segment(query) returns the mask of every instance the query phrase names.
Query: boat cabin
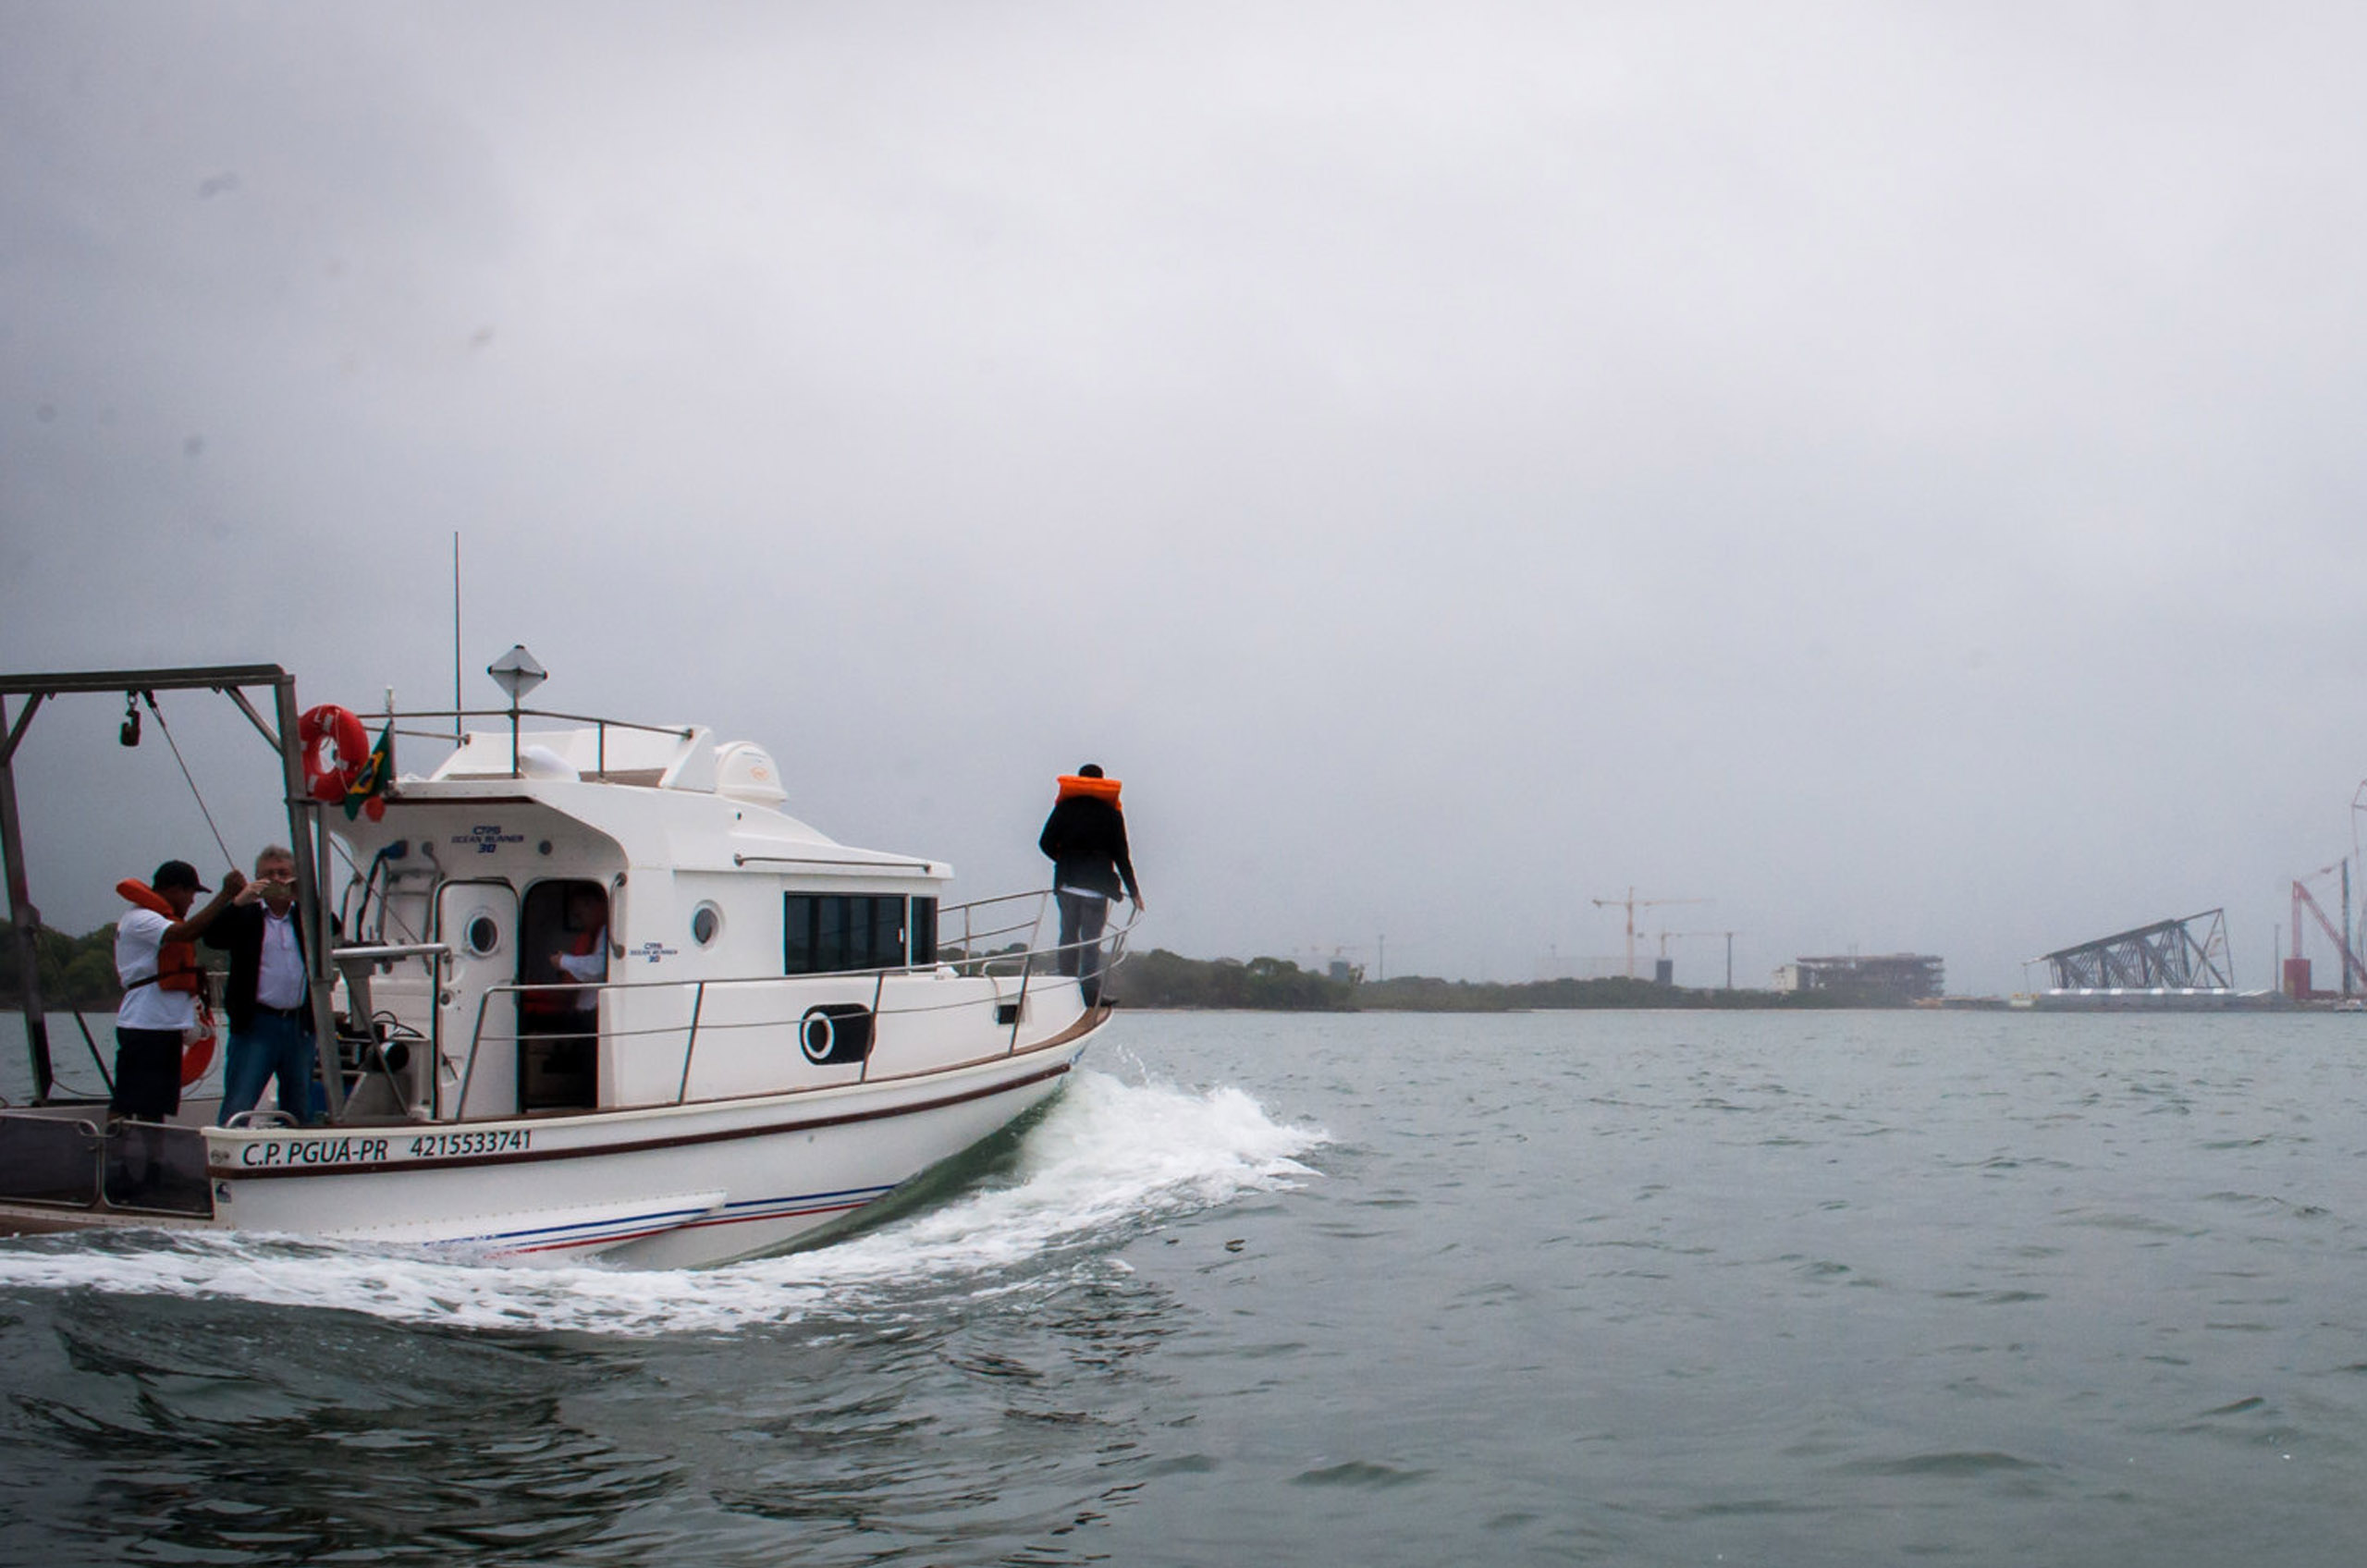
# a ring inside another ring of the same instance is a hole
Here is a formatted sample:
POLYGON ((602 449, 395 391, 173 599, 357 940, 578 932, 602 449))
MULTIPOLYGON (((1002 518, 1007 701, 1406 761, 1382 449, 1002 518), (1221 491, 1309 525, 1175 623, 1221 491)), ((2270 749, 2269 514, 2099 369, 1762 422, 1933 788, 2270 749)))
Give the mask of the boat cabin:
MULTIPOLYGON (((341 928, 361 951, 339 954, 346 984, 381 1035, 380 1070, 357 1091, 357 1111, 436 1120, 628 1107, 768 1090, 781 1082, 777 1043, 749 1049, 738 1035, 771 1023, 792 993, 763 979, 800 979, 798 1022, 814 1006, 840 1008, 836 1019, 873 1016, 912 980, 937 973, 938 900, 950 866, 845 846, 785 814, 777 765, 755 744, 716 741, 707 729, 656 729, 606 724, 521 736, 514 772, 509 732, 474 731, 426 777, 399 781, 381 820, 338 827, 352 867, 337 902, 341 928), (427 1072, 418 1046, 431 1036, 440 1041, 435 1071, 427 1072), (424 947, 443 949, 433 966, 399 962, 424 947), (695 1018, 702 1047, 687 1063, 682 1043, 695 1018)), ((861 1067, 860 1029, 840 1022, 803 1027, 805 1065, 819 1072, 861 1067)))

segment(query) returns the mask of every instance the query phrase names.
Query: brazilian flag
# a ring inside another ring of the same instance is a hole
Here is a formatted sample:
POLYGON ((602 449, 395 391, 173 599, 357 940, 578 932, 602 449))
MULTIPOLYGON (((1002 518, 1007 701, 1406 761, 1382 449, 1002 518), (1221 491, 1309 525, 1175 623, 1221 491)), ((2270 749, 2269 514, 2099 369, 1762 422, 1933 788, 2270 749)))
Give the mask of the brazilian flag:
POLYGON ((343 798, 344 812, 350 821, 365 810, 372 822, 382 820, 385 811, 385 796, 393 777, 393 720, 389 718, 374 746, 359 775, 348 788, 343 798))

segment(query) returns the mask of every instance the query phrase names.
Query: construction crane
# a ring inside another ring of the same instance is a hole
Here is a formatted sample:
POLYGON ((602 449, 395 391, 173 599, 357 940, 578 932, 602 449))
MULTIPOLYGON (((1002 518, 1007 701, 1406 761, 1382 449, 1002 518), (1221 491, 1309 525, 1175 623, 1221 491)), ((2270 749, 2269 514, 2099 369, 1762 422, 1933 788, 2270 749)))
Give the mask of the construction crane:
POLYGON ((1630 979, 1636 978, 1636 913, 1637 909, 1666 905, 1705 903, 1712 900, 1696 898, 1638 899, 1632 885, 1624 898, 1591 900, 1597 908, 1624 908, 1625 915, 1625 976, 1630 979))
POLYGON ((2351 996, 2354 976, 2367 982, 2367 967, 2354 951, 2351 943, 2349 860, 2346 860, 2292 881, 2292 946, 2283 989, 2300 1000, 2309 991, 2308 961, 2303 955, 2303 915, 2306 909, 2336 948, 2341 966, 2341 995, 2351 996), (2305 884, 2333 874, 2341 872, 2343 926, 2338 931, 2305 884))

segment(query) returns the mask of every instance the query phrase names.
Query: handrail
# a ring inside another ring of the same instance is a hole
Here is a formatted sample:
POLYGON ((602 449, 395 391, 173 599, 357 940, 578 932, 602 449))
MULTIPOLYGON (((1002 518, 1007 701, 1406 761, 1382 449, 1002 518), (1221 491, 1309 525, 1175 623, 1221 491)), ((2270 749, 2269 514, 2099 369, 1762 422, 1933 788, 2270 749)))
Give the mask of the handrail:
MULTIPOLYGON (((874 998, 871 1007, 871 1013, 875 1022, 881 1015, 886 974, 882 973, 875 976, 874 998)), ((867 1083, 872 1052, 866 1050, 859 1066, 858 1083, 867 1083)))
POLYGON ((341 961, 388 962, 409 957, 448 957, 452 950, 448 943, 413 943, 407 944, 359 945, 335 948, 330 954, 333 962, 341 961))
MULTIPOLYGON (((705 1020, 706 994, 713 987, 776 986, 821 981, 873 985, 872 1013, 875 1018, 953 1011, 983 1005, 979 997, 887 1009, 886 982, 890 978, 920 978, 951 966, 957 973, 995 983, 988 993, 995 1005, 1015 1002, 1007 1051, 1018 1049, 1025 1005, 1039 962, 1088 949, 1103 949, 1102 971, 1112 968, 1123 958, 1129 937, 1141 917, 1138 906, 1091 942, 1039 945, 1033 939, 1017 950, 946 959, 943 954, 967 941, 1024 930, 1040 934, 1052 898, 1049 889, 978 900, 940 912, 939 933, 943 937, 945 913, 962 914, 962 940, 940 941, 938 956, 926 962, 814 974, 770 974, 674 979, 495 983, 480 992, 455 1095, 447 1114, 442 1095, 444 1009, 435 1005, 427 1042, 427 1103, 436 1121, 465 1121, 475 1072, 488 1036, 488 1013, 497 998, 563 992, 594 994, 693 990, 689 1022, 632 1030, 602 1030, 599 1036, 607 1039, 681 1033, 684 1046, 674 1104, 689 1103, 689 1083, 702 1030, 787 1026, 791 1018, 719 1024, 705 1020), (967 915, 990 907, 1033 902, 1034 918, 980 932, 971 929, 967 915), (1012 978, 1012 965, 1016 964, 1017 991, 1006 992, 999 982, 1012 978)), ((335 958, 360 963, 411 958, 435 962, 451 954, 448 942, 361 946, 335 949, 335 958)), ((867 1081, 870 1062, 866 1057, 858 1081, 867 1081)))
MULTIPOLYGON (((466 1121, 468 1094, 483 1039, 485 1018, 485 1008, 491 998, 501 987, 491 987, 480 998, 466 1060, 464 1063, 451 1121, 466 1121)), ((432 1065, 440 1074, 440 1023, 442 1008, 438 1004, 439 1038, 436 1043, 438 1060, 432 1065)))
POLYGON ((844 856, 756 854, 735 852, 732 857, 735 866, 744 866, 752 864, 813 865, 835 867, 850 875, 885 871, 919 871, 926 874, 935 872, 938 863, 906 858, 857 859, 844 856))
POLYGON ((685 1044, 681 1074, 678 1086, 677 1104, 684 1103, 687 1098, 688 1083, 697 1039, 698 1025, 704 1004, 706 982, 703 980, 697 983, 693 999, 693 1010, 685 1044))
MULTIPOLYGON (((587 715, 575 714, 521 706, 515 710, 517 717, 557 719, 577 724, 611 727, 674 736, 687 740, 694 731, 693 727, 659 725, 587 715)), ((408 708, 389 712, 386 717, 397 720, 483 717, 507 719, 513 715, 509 707, 471 709, 408 708)))

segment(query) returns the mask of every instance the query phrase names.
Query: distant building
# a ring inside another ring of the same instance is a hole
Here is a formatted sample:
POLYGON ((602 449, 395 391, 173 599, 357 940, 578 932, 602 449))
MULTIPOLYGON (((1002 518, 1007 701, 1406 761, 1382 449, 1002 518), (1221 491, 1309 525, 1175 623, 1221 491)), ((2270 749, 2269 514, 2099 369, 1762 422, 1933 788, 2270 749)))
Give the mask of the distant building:
POLYGON ((1944 993, 1944 960, 1938 956, 1901 953, 1897 954, 1800 958, 1776 970, 1772 987, 1779 992, 1813 992, 1870 1004, 1906 1004, 1920 999, 1940 998, 1944 993))

